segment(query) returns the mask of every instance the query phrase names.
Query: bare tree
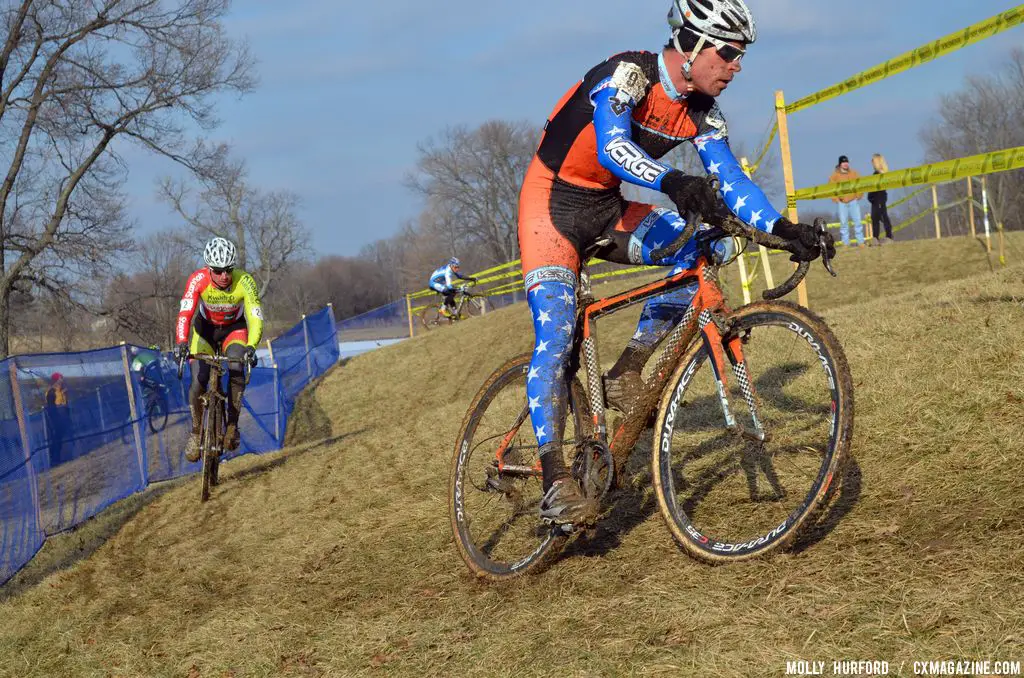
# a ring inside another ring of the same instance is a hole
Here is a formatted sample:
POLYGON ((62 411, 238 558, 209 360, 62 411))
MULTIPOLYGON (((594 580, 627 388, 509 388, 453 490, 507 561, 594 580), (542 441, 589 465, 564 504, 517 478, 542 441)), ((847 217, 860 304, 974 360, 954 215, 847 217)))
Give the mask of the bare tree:
POLYGON ((251 217, 245 226, 246 240, 254 250, 256 257, 250 269, 260 286, 260 294, 264 295, 281 272, 291 263, 305 258, 309 252, 309 231, 299 220, 296 213, 299 205, 298 195, 284 190, 255 194, 250 212, 251 217))
POLYGON ((127 339, 138 343, 172 345, 174 324, 187 275, 195 268, 195 257, 181 231, 165 230, 148 237, 137 245, 134 270, 115 279, 106 290, 103 315, 110 319, 108 337, 112 339, 127 339))
MULTIPOLYGON (((945 95, 941 99, 936 118, 921 131, 921 138, 926 148, 926 158, 930 161, 949 160, 971 155, 1024 146, 1024 49, 1014 48, 999 69, 988 75, 969 78, 960 91, 945 95)), ((1024 171, 1017 170, 992 174, 988 178, 989 200, 993 210, 1008 228, 1024 228, 1024 171)), ((965 189, 956 185, 943 190, 944 199, 965 195, 965 189)), ((974 196, 980 200, 977 189, 974 196)))
POLYGON ((259 283, 261 296, 265 294, 278 273, 288 265, 306 256, 309 250, 309 231, 298 218, 299 197, 290 191, 263 192, 249 185, 244 161, 231 159, 229 146, 221 145, 207 153, 207 161, 194 172, 198 187, 185 180, 165 178, 159 183, 158 194, 203 239, 215 236, 225 237, 234 242, 238 251, 238 266, 251 272, 259 283))
POLYGON ((125 233, 116 186, 126 170, 112 143, 120 138, 188 165, 194 161, 185 130, 186 119, 207 130, 216 124, 210 95, 226 91, 244 92, 252 87, 251 59, 245 48, 226 37, 220 22, 231 6, 226 0, 0 0, 6 37, 0 49, 0 139, 9 162, 0 190, 0 355, 9 350, 10 298, 15 286, 27 282, 63 289, 71 283, 66 279, 53 280, 53 267, 73 260, 100 267, 125 246, 125 233))
POLYGON ((485 123, 473 131, 460 126, 446 130, 438 142, 430 141, 420 146, 416 173, 407 178, 409 186, 426 197, 430 212, 459 235, 453 240, 479 244, 492 264, 515 259, 518 253, 517 223, 518 197, 523 177, 535 151, 539 131, 534 124, 496 120, 485 123))
POLYGON ((249 210, 253 192, 246 184, 247 171, 244 161, 231 158, 229 145, 219 144, 209 149, 204 164, 196 167, 194 174, 199 183, 199 188, 193 187, 189 180, 166 177, 161 180, 158 187, 158 195, 203 239, 216 236, 227 237, 235 243, 238 251, 238 266, 245 269, 248 264, 245 224, 250 220, 249 210))

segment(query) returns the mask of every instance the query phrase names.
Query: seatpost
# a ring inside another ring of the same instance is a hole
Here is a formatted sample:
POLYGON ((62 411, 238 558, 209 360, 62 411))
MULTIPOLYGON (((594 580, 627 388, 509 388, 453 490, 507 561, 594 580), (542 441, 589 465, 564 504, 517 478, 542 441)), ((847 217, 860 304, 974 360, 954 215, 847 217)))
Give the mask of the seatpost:
POLYGON ((590 274, 584 265, 580 271, 580 277, 579 288, 577 294, 580 309, 594 301, 592 290, 590 274))

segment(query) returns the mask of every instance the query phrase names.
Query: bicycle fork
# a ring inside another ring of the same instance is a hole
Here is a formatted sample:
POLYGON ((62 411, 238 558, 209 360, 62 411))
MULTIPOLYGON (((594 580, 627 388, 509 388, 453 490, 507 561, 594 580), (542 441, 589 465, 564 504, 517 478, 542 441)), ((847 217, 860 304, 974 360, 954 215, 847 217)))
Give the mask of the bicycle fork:
POLYGON ((208 392, 200 396, 200 402, 203 407, 208 418, 207 425, 203 429, 207 431, 206 440, 207 452, 219 455, 222 451, 222 441, 218 419, 224 416, 224 408, 228 399, 218 392, 212 393, 208 392))
POLYGON ((722 410, 727 430, 745 439, 761 443, 767 442, 770 438, 761 419, 754 388, 743 352, 744 339, 739 335, 728 331, 721 319, 710 310, 706 309, 699 316, 699 326, 703 341, 708 352, 722 410), (750 418, 750 426, 738 422, 730 403, 728 379, 726 375, 726 360, 728 360, 741 395, 747 407, 750 418))

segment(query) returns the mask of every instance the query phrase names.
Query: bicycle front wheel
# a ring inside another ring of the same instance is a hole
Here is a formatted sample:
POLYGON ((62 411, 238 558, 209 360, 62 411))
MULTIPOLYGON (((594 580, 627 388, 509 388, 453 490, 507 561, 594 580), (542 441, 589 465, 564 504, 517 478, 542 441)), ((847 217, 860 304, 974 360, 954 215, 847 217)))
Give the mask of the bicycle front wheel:
POLYGON ((214 399, 215 405, 211 407, 208 405, 206 415, 206 424, 203 430, 201 452, 202 450, 202 477, 201 502, 209 500, 211 488, 217 484, 217 480, 219 461, 219 449, 221 442, 221 436, 219 432, 221 428, 219 412, 220 404, 214 399))
POLYGON ((485 299, 481 296, 472 296, 467 298, 462 310, 461 316, 465 317, 474 317, 483 315, 485 310, 485 299))
POLYGON ((749 559, 790 544, 827 500, 833 479, 850 444, 853 424, 853 387, 848 365, 840 344, 821 318, 803 307, 779 301, 747 305, 728 315, 724 350, 735 346, 727 390, 721 391, 705 341, 696 343, 683 357, 663 392, 655 426, 658 444, 654 445, 652 468, 659 508, 676 542, 689 554, 705 562, 718 563, 749 559))
MULTIPOLYGON (((454 451, 449 489, 450 521, 459 553, 472 572, 480 578, 499 581, 541 569, 559 553, 566 540, 564 533, 541 522, 539 508, 543 493, 537 442, 530 421, 526 385, 531 355, 523 354, 507 362, 486 380, 467 412, 454 451)), ((563 454, 570 455, 591 435, 592 425, 583 388, 577 378, 571 384, 563 444, 563 454)))

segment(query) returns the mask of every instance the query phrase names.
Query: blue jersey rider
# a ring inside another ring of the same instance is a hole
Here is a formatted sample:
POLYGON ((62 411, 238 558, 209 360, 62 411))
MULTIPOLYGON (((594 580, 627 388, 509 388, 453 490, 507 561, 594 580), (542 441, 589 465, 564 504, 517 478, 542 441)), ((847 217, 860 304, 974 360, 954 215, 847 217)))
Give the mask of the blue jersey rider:
POLYGON ((445 315, 452 316, 455 312, 455 304, 454 297, 457 290, 455 283, 456 279, 466 280, 476 282, 477 278, 470 276, 464 276, 460 274, 460 260, 453 256, 445 265, 435 270, 431 275, 429 281, 429 287, 443 296, 444 302, 442 311, 445 315))

